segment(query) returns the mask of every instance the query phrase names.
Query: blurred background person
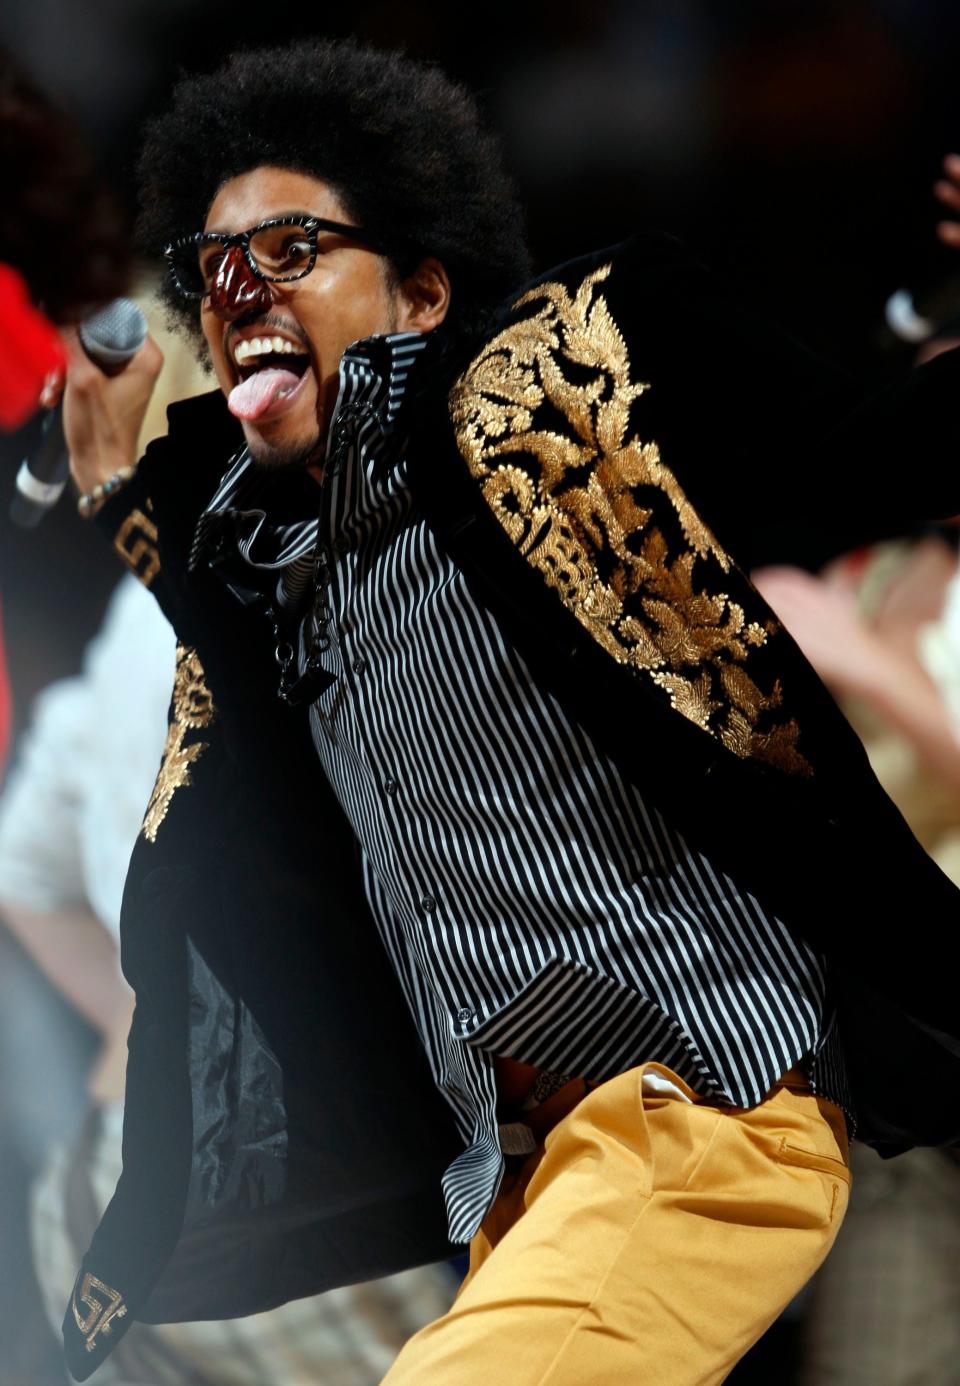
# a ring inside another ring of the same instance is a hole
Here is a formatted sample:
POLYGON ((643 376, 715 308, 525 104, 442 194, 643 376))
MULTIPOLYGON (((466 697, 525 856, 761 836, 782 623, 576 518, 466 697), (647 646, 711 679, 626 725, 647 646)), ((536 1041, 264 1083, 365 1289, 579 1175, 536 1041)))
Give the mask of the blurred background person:
MULTIPOLYGON (((836 695, 867 748, 873 768, 927 850, 952 879, 960 882, 960 723, 950 703, 960 685, 960 643, 956 620, 960 587, 954 538, 931 533, 842 560, 819 578, 798 570, 770 570, 753 575, 756 583, 836 695)), ((854 1190, 845 1223, 829 1260, 813 1282, 806 1316, 804 1386, 954 1386, 960 1382, 960 1170, 955 1151, 917 1148, 888 1163, 855 1142, 850 1148, 854 1190)), ((945 965, 953 921, 944 921, 944 955, 930 966, 945 965)))
MULTIPOLYGON (((76 125, 29 76, 23 63, 0 45, 0 167, 4 190, 0 199, 0 472, 12 497, 14 469, 26 451, 39 443, 38 406, 61 372, 64 356, 58 328, 124 291, 129 270, 128 240, 120 207, 106 191, 76 125)), ((21 1369, 32 1383, 54 1366, 29 1270, 23 1271, 26 1235, 24 1197, 25 1182, 61 1119, 70 1120, 72 1083, 86 1056, 90 1032, 58 1005, 11 936, 0 932, 0 1006, 4 1019, 0 1039, 0 1242, 11 1317, 17 1326, 0 1352, 0 1366, 21 1369), (22 1095, 41 1074, 46 1080, 47 1104, 33 1103, 25 1124, 22 1095)), ((4 759, 14 714, 3 647, 0 642, 0 767, 4 759)), ((9 591, 6 531, 0 543, 3 560, 1 589, 9 591)))
MULTIPOLYGON (((4 185, 0 208, 0 432, 18 430, 35 415, 45 396, 51 397, 63 372, 65 356, 57 326, 78 321, 85 313, 118 295, 126 284, 129 267, 128 243, 119 209, 94 170, 92 159, 74 125, 49 101, 9 52, 0 47, 0 164, 4 185)), ((5 759, 11 724, 10 690, 0 629, 0 767, 5 759)))

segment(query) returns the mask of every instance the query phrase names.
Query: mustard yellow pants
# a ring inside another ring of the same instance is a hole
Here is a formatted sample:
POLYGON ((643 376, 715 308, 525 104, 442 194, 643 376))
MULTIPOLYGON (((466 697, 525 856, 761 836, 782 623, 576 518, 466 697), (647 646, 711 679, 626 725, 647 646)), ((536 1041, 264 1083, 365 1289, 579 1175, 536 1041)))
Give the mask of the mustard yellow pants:
POLYGON ((558 1123, 517 1174, 509 1176, 471 1245, 470 1269, 452 1309, 408 1341, 382 1386, 708 1386, 721 1381, 824 1260, 845 1214, 849 1185, 845 1123, 841 1111, 789 1075, 760 1105, 744 1111, 642 1091, 644 1069, 656 1069, 692 1098, 684 1082, 655 1064, 627 1072, 593 1090, 558 1123))

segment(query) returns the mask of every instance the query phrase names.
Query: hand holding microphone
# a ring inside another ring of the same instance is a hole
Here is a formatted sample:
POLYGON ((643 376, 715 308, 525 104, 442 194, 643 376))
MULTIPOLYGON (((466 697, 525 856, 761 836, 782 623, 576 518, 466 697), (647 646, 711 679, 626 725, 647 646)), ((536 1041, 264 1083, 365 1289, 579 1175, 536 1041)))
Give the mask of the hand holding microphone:
POLYGON ((136 460, 137 439, 163 360, 160 350, 147 335, 146 322, 140 309, 130 300, 118 299, 83 322, 79 329, 64 332, 68 358, 66 385, 61 402, 52 412, 37 454, 23 463, 17 478, 17 492, 10 515, 21 525, 34 526, 57 500, 66 483, 69 469, 81 491, 87 492, 136 460))

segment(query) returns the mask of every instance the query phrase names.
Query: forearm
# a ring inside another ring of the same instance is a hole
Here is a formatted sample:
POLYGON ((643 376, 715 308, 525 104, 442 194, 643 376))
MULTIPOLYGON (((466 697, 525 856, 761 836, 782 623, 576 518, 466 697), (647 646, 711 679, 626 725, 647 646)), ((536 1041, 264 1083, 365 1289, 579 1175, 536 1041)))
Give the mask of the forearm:
POLYGON ((98 506, 93 517, 93 524, 107 539, 122 562, 145 586, 151 589, 160 570, 159 536, 147 479, 139 470, 132 479, 98 506))
POLYGON ((70 458, 71 474, 81 494, 88 494, 117 474, 136 465, 140 429, 162 365, 162 354, 151 338, 122 370, 111 375, 98 368, 79 346, 76 334, 68 332, 65 336, 69 361, 66 387, 62 401, 64 431, 70 458))
POLYGON ((128 1006, 129 990, 119 973, 116 942, 86 905, 62 906, 51 912, 34 911, 9 900, 0 900, 0 914, 10 930, 52 984, 100 1034, 108 1035, 128 1006))

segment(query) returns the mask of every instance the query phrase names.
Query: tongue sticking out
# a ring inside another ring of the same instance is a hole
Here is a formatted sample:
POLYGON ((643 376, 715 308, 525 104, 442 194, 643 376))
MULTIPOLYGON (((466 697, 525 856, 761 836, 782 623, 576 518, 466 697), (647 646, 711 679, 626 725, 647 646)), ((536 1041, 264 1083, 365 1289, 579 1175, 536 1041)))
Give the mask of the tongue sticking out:
POLYGON ((288 370, 276 368, 264 368, 232 388, 227 402, 230 412, 239 419, 254 420, 260 417, 276 400, 281 393, 290 393, 300 382, 300 377, 288 370))

